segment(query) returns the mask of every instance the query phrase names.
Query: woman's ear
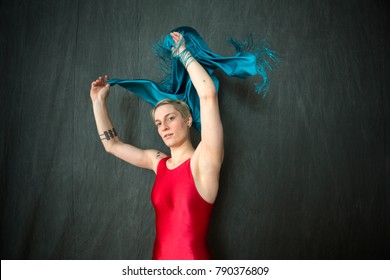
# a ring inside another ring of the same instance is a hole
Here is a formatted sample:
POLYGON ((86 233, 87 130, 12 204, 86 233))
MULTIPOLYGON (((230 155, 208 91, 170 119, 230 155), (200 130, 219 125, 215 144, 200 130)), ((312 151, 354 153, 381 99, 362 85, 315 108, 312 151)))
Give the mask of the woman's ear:
POLYGON ((189 116, 187 119, 187 123, 188 127, 191 127, 192 126, 192 122, 193 122, 192 116, 189 116))

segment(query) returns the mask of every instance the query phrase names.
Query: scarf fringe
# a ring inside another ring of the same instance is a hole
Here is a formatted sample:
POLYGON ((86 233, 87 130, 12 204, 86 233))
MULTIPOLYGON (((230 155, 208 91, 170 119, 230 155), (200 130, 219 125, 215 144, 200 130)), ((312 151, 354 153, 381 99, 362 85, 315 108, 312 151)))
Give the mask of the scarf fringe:
POLYGON ((263 93, 263 97, 265 97, 269 89, 269 81, 267 71, 268 70, 270 71, 275 69, 275 68, 279 62, 279 57, 278 53, 270 49, 270 44, 264 39, 259 40, 255 41, 253 34, 250 34, 246 40, 241 41, 234 38, 229 38, 228 43, 232 45, 235 49, 237 55, 241 53, 247 53, 255 55, 256 59, 256 70, 257 74, 261 76, 264 82, 260 83, 255 83, 255 90, 258 94, 263 93))
POLYGON ((160 69, 161 69, 163 73, 163 77, 161 81, 156 83, 156 84, 161 91, 168 93, 173 93, 172 90, 172 52, 164 47, 164 43, 163 40, 161 40, 156 42, 153 46, 153 51, 156 57, 158 58, 159 62, 160 69))

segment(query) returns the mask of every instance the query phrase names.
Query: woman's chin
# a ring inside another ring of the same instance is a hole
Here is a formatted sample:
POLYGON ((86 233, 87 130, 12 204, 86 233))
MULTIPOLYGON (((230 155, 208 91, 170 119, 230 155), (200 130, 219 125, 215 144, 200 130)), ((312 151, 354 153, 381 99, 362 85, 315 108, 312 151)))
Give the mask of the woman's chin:
POLYGON ((170 139, 163 139, 165 145, 170 148, 174 146, 175 142, 170 139))

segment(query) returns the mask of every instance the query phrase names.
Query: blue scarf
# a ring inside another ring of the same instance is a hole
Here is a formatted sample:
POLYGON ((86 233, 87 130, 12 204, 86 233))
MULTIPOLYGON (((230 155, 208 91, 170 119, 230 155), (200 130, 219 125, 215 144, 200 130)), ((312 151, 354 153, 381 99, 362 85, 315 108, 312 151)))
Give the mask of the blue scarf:
MULTIPOLYGON (((247 40, 243 42, 230 38, 229 41, 236 49, 236 54, 233 56, 221 56, 212 52, 201 37, 196 30, 190 27, 180 27, 173 30, 182 34, 186 43, 186 47, 197 61, 203 66, 213 80, 218 92, 219 82, 213 73, 218 68, 222 70, 227 75, 240 78, 246 78, 250 76, 259 75, 262 77, 262 84, 256 84, 256 92, 266 94, 269 88, 268 78, 266 70, 272 70, 272 65, 278 63, 278 55, 273 51, 269 49, 266 41, 253 42, 253 35, 249 36, 247 40)), ((158 83, 149 80, 141 79, 127 80, 129 79, 111 79, 107 82, 111 85, 119 85, 148 102, 154 106, 160 101, 167 98, 175 100, 181 100, 187 103, 191 110, 194 126, 199 131, 201 130, 200 113, 200 104, 198 95, 186 70, 178 58, 172 56, 172 47, 175 47, 174 42, 169 34, 153 46, 156 54, 161 60, 161 64, 166 77, 165 79, 158 83)))

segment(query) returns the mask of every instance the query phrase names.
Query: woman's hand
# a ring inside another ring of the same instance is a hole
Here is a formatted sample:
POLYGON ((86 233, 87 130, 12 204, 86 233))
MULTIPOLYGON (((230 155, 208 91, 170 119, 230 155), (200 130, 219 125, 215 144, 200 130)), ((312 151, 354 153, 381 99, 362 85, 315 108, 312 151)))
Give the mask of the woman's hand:
POLYGON ((171 32, 170 34, 175 44, 175 47, 172 48, 173 55, 176 56, 182 52, 186 47, 185 41, 181 33, 177 32, 171 32))
POLYGON ((98 100, 102 100, 104 101, 108 96, 110 92, 110 85, 106 82, 110 79, 109 78, 106 74, 104 78, 104 79, 101 77, 91 83, 90 94, 90 95, 92 102, 94 102, 98 100))

